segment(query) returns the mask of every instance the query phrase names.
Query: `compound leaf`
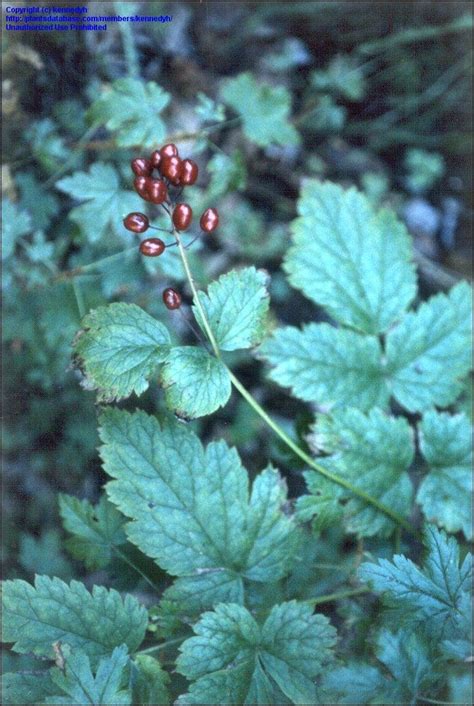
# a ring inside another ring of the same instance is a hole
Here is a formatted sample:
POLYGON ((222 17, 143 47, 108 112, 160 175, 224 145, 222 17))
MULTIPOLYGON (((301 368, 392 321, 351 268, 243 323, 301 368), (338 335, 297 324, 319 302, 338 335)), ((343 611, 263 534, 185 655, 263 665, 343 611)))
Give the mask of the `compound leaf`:
MULTIPOLYGON (((249 348, 259 343, 265 334, 266 326, 266 317, 269 305, 269 296, 266 288, 267 276, 265 272, 251 267, 240 270, 233 270, 221 276, 217 281, 210 284, 207 294, 200 293, 199 298, 206 314, 212 331, 221 350, 230 351, 240 349, 249 348)), ((198 308, 193 306, 194 314, 202 329, 204 330, 198 308)))
POLYGON ((210 414, 226 404, 231 394, 231 383, 229 373, 223 362, 199 347, 182 346, 172 348, 161 371, 160 382, 165 391, 167 406, 179 417, 185 419, 192 419, 210 414))
POLYGON ((387 364, 387 371, 390 376, 392 392, 396 399, 410 412, 423 411, 435 405, 446 406, 452 403, 463 389, 463 381, 472 364, 470 349, 472 330, 472 289, 466 282, 460 282, 448 294, 440 293, 421 305, 418 310, 407 314, 397 327, 388 333, 386 342, 387 364))
MULTIPOLYGON (((352 407, 344 410, 336 410, 332 414, 319 416, 312 430, 319 448, 330 455, 323 462, 339 476, 404 517, 410 515, 413 491, 407 471, 412 462, 414 454, 413 436, 408 422, 402 417, 395 418, 386 415, 376 407, 366 415, 352 407)), ((356 533, 360 536, 390 535, 394 528, 394 522, 382 512, 358 498, 351 496, 344 509, 348 531, 356 533)), ((319 484, 315 471, 308 471, 305 475, 310 478, 319 491, 319 484)))
POLYGON ((131 704, 131 695, 129 689, 123 687, 127 680, 126 668, 129 661, 127 646, 123 645, 114 649, 111 655, 101 659, 97 668, 95 676, 92 671, 89 657, 83 652, 79 650, 74 650, 66 657, 64 671, 56 667, 51 669, 51 679, 63 695, 46 698, 45 704, 76 704, 106 705, 131 704))
POLYGON ((156 372, 159 365, 165 360, 170 348, 170 337, 165 326, 134 304, 122 303, 115 303, 93 310, 82 320, 83 329, 75 341, 75 350, 79 366, 84 370, 88 386, 98 389, 98 401, 109 401, 126 397, 133 393, 139 395, 148 388, 148 380, 156 372))
POLYGON ((364 581, 369 581, 376 591, 386 593, 387 601, 405 621, 414 624, 420 623, 426 626, 428 630, 438 637, 442 636, 447 639, 456 639, 459 635, 460 627, 465 621, 465 613, 463 608, 470 585, 472 570, 472 556, 468 554, 461 566, 457 541, 429 524, 426 529, 425 538, 428 554, 423 569, 417 566, 403 555, 395 555, 392 561, 380 558, 377 563, 364 563, 359 570, 359 577, 364 581))
POLYGON ((253 703, 286 703, 283 699, 274 700, 280 694, 289 699, 291 703, 315 703, 314 677, 321 672, 325 663, 329 661, 335 640, 335 631, 325 616, 314 614, 310 606, 292 601, 274 606, 264 624, 260 627, 246 608, 233 604, 219 604, 213 612, 205 613, 194 627, 196 636, 189 639, 180 647, 181 653, 177 661, 177 669, 189 679, 195 681, 191 686, 188 694, 180 697, 177 703, 225 703, 230 704, 253 703))
POLYGON ((228 447, 224 442, 211 443, 205 450, 195 434, 178 422, 169 420, 162 423, 142 412, 130 413, 108 408, 101 416, 102 457, 105 471, 115 479, 107 484, 107 491, 112 501, 126 515, 132 519, 127 528, 128 539, 175 577, 192 577, 196 592, 201 579, 211 605, 213 595, 222 595, 222 584, 218 578, 214 591, 209 578, 210 574, 222 572, 226 590, 240 595, 242 576, 258 581, 278 580, 288 572, 298 537, 293 521, 282 513, 281 506, 286 498, 279 474, 271 469, 264 471, 255 482, 249 503, 248 476, 235 450, 228 447))
POLYGON ((291 109, 291 96, 287 89, 282 86, 274 87, 267 84, 258 84, 250 73, 246 72, 224 82, 221 93, 222 99, 236 111, 242 117, 244 133, 248 139, 261 146, 266 146, 273 142, 283 145, 297 145, 300 139, 297 130, 288 122, 291 109))
POLYGON ((4 704, 16 704, 20 706, 27 704, 34 704, 43 703, 47 697, 56 693, 57 689, 51 679, 50 672, 45 670, 37 672, 22 672, 6 673, 2 674, 2 696, 4 704))
POLYGON ((388 402, 389 391, 384 378, 381 360, 381 347, 376 337, 364 336, 349 330, 340 330, 326 323, 318 324, 305 325, 301 330, 294 327, 279 328, 259 349, 259 354, 274 366, 269 376, 280 385, 291 388, 294 395, 299 398, 325 408, 349 405, 365 410, 377 405, 382 407, 388 402))
POLYGON ((66 540, 66 546, 72 556, 82 561, 89 570, 94 570, 103 568, 109 564, 113 556, 114 547, 118 547, 126 542, 126 536, 123 527, 126 520, 103 495, 98 504, 94 506, 87 500, 81 500, 72 496, 59 494, 59 506, 64 528, 74 536, 66 540))
POLYGON ((123 190, 120 186, 118 174, 114 167, 108 164, 98 162, 92 165, 89 172, 75 172, 72 176, 61 179, 56 183, 56 187, 76 200, 85 201, 82 205, 74 207, 69 213, 71 220, 77 224, 91 243, 98 241, 106 234, 109 227, 119 234, 123 232, 122 219, 130 212, 139 211, 141 207, 141 200, 139 196, 131 191, 123 190))
POLYGON ((420 484, 417 495, 417 501, 421 506, 427 519, 440 525, 450 532, 463 531, 468 540, 472 539, 472 463, 471 426, 468 418, 464 414, 454 415, 429 411, 424 416, 418 427, 421 451, 430 469, 420 484))
POLYGON ((291 283, 313 301, 326 308, 334 319, 364 332, 374 334, 384 331, 404 313, 416 294, 416 274, 411 259, 411 241, 404 225, 389 211, 374 213, 366 196, 353 188, 346 191, 336 184, 311 181, 304 186, 298 207, 300 216, 293 222, 293 244, 286 256, 285 267, 291 283))
POLYGON ((52 644, 59 640, 66 643, 72 648, 79 648, 93 660, 108 654, 115 647, 124 643, 133 651, 139 646, 143 639, 147 623, 147 612, 130 594, 123 599, 114 589, 108 590, 101 586, 94 586, 91 594, 81 582, 73 581, 68 585, 59 579, 36 575, 34 586, 22 580, 11 580, 3 583, 3 637, 6 642, 15 642, 14 651, 22 653, 32 652, 36 655, 54 658, 52 644))
POLYGON ((121 78, 114 81, 111 89, 93 103, 88 112, 88 117, 91 122, 104 125, 111 131, 117 133, 116 141, 118 146, 125 147, 139 146, 148 147, 156 147, 166 138, 166 127, 160 115, 163 110, 169 103, 171 96, 153 81, 145 83, 140 80, 132 78, 121 78))

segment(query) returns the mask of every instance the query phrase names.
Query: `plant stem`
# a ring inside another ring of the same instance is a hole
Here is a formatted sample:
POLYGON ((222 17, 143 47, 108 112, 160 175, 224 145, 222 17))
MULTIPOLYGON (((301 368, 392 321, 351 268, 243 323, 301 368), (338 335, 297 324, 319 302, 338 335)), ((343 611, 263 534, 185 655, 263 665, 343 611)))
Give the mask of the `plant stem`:
MULTIPOLYGON (((253 409, 284 443, 302 460, 311 468, 328 479, 346 489, 383 513, 407 531, 414 535, 414 530, 405 519, 375 498, 356 487, 346 480, 335 475, 315 461, 289 437, 286 433, 268 414, 265 410, 254 398, 229 368, 227 368, 231 381, 234 386, 253 409)), ((221 360, 221 353, 199 298, 185 249, 180 239, 179 233, 175 231, 175 235, 184 267, 202 323, 202 325, 211 344, 216 357, 221 360)))
POLYGON ((132 247, 114 254, 100 259, 88 264, 80 266, 71 270, 60 273, 55 279, 55 281, 59 281, 75 277, 84 273, 87 273, 100 267, 124 256, 127 256, 133 253, 137 254, 137 246, 132 247))
POLYGON ((344 591, 338 592, 300 601, 300 602, 312 605, 316 605, 324 603, 331 602, 354 596, 370 592, 370 589, 367 587, 360 587, 356 589, 349 589, 344 591))
POLYGON ((139 655, 150 654, 162 650, 166 649, 170 646, 182 642, 187 637, 183 636, 181 637, 172 639, 158 645, 142 650, 136 652, 135 655, 139 655))
POLYGON ((86 309, 82 292, 78 281, 76 278, 72 278, 72 284, 73 290, 78 308, 79 314, 81 319, 86 315, 86 309))

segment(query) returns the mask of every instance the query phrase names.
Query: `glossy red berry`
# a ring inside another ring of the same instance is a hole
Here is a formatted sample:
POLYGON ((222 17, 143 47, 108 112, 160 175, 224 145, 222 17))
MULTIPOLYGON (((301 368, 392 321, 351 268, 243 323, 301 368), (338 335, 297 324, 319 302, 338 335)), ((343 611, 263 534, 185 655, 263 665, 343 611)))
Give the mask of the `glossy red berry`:
POLYGON ((137 176, 133 181, 134 187, 137 192, 142 198, 146 200, 150 200, 148 192, 148 187, 151 180, 150 177, 141 176, 137 176))
POLYGON ((150 179, 148 183, 146 188, 150 201, 156 204, 160 204, 167 200, 168 193, 167 188, 165 183, 160 179, 150 179))
POLYGON ((182 303, 182 299, 180 294, 174 288, 168 288, 163 291, 163 301, 165 305, 168 309, 173 310, 178 309, 182 303))
POLYGON ((189 186, 193 185, 196 181, 198 176, 198 166, 193 160, 189 159, 184 159, 182 162, 181 176, 180 180, 180 184, 185 186, 189 186))
POLYGON ((178 203, 175 208, 172 215, 172 220, 174 225, 178 231, 183 231, 187 229, 191 223, 192 219, 192 208, 188 204, 184 203, 178 203))
POLYGON ((148 176, 151 174, 152 166, 150 160, 143 158, 137 158, 132 160, 131 165, 132 170, 136 176, 148 176))
POLYGON ((200 219, 200 226, 203 231, 209 233, 213 231, 218 227, 219 221, 219 216, 218 211, 214 208, 208 208, 202 215, 200 219))
POLYGON ((163 177, 167 178, 172 184, 179 185, 182 172, 182 161, 176 156, 171 156, 169 157, 164 157, 161 162, 160 167, 160 171, 163 177))
POLYGON ((171 143, 164 145, 160 150, 161 157, 163 158, 167 157, 178 156, 178 150, 175 144, 171 143))
POLYGON ((161 239, 157 238, 147 238, 140 243, 139 249, 142 255, 149 257, 155 257, 160 256, 164 252, 165 248, 165 243, 161 239))
POLYGON ((148 217, 144 214, 139 212, 131 212, 124 218, 123 223, 126 229, 135 233, 142 233, 146 231, 149 227, 149 221, 148 217))
POLYGON ((158 169, 162 158, 160 150, 155 150, 150 156, 150 162, 152 169, 158 169))

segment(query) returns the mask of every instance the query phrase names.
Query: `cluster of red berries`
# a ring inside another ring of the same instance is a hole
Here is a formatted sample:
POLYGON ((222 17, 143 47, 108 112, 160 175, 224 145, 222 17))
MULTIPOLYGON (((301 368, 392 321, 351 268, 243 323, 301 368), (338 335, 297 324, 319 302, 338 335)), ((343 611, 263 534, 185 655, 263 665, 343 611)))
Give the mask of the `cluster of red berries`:
MULTIPOLYGON (((198 176, 198 165, 191 159, 180 159, 176 145, 170 143, 155 151, 147 158, 140 157, 132 160, 131 167, 135 175, 134 184, 135 190, 144 200, 163 207, 170 218, 174 229, 179 232, 187 230, 191 224, 193 215, 191 206, 186 203, 176 203, 184 187, 194 185, 198 176), (170 195, 170 186, 179 189, 177 197, 173 199, 170 195)), ((149 219, 144 213, 134 212, 128 214, 123 221, 125 228, 140 235, 155 226, 150 225, 149 219)), ((161 238, 147 238, 140 243, 139 249, 142 255, 149 257, 158 257, 168 247, 161 238)), ((209 208, 201 215, 200 222, 201 231, 211 234, 219 225, 219 216, 216 208, 209 208)), ((171 288, 167 288, 163 294, 163 300, 168 309, 177 309, 181 304, 181 295, 171 288)))

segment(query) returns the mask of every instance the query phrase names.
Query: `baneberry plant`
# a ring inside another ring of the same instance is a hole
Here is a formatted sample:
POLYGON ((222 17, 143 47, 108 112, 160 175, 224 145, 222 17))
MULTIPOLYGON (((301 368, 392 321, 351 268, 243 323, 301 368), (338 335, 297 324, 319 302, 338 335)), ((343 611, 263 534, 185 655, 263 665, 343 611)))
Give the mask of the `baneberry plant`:
MULTIPOLYGON (((192 159, 182 159, 174 143, 132 161, 136 197, 165 212, 167 227, 153 226, 153 218, 137 210, 134 194, 112 196, 116 216, 140 241, 138 248, 143 258, 164 257, 176 246, 193 301, 189 308, 181 291, 169 286, 162 291, 163 306, 183 318, 197 334, 197 345, 177 344, 172 322, 167 326, 135 303, 117 302, 87 312, 75 340, 75 364, 99 403, 100 455, 108 481, 98 506, 63 494, 59 503, 70 553, 92 570, 109 570, 117 556, 134 568, 153 593, 153 606, 126 592, 38 575, 34 585, 15 579, 4 583, 4 638, 17 653, 35 655, 40 661, 38 670, 5 674, 5 692, 10 703, 197 704, 443 703, 464 701, 469 692, 471 559, 460 546, 462 535, 471 540, 469 421, 455 406, 470 369, 470 288, 466 282, 415 306, 418 293, 409 235, 392 211, 374 209, 363 193, 327 182, 308 181, 302 191, 283 268, 291 286, 325 310, 330 320, 296 327, 271 324, 268 274, 251 265, 226 272, 202 291, 196 283, 189 257, 193 207, 180 200, 183 188, 195 185, 200 170, 192 159), (236 450, 219 438, 205 445, 185 421, 206 417, 226 405, 234 389, 302 467, 308 492, 290 501, 284 479, 271 462, 251 479, 236 450), (269 379, 309 406, 313 421, 305 439, 288 432, 256 399, 232 370, 233 354, 246 350, 265 363, 269 379), (159 416, 113 404, 157 385, 162 388, 168 413, 159 416), (424 550, 415 560, 400 552, 407 537, 423 540, 424 550), (168 574, 168 588, 158 591, 153 578, 159 569, 168 574), (411 471, 417 452, 423 472, 418 478, 411 471), (356 538, 348 560, 341 547, 356 538), (153 227, 162 231, 161 238, 147 237, 153 227)), ((263 102, 273 98, 245 75, 224 90, 224 99, 236 107, 256 93, 263 102)), ((293 140, 285 96, 278 94, 279 107, 266 129, 293 140)), ((218 238, 226 219, 211 205, 198 218, 203 235, 218 238)), ((114 92, 96 108, 114 130, 114 92)), ((244 115, 244 129, 265 145, 266 135, 253 133, 256 106, 244 115)), ((102 232, 113 213, 107 209, 97 221, 102 232)), ((114 89, 128 95, 131 86, 124 81, 114 89)), ((143 143, 155 146, 145 123, 143 143)), ((86 182, 100 177, 100 169, 92 168, 86 182)), ((154 91, 152 99, 162 106, 163 96, 154 91)), ((85 188, 83 198, 97 198, 85 188)))

